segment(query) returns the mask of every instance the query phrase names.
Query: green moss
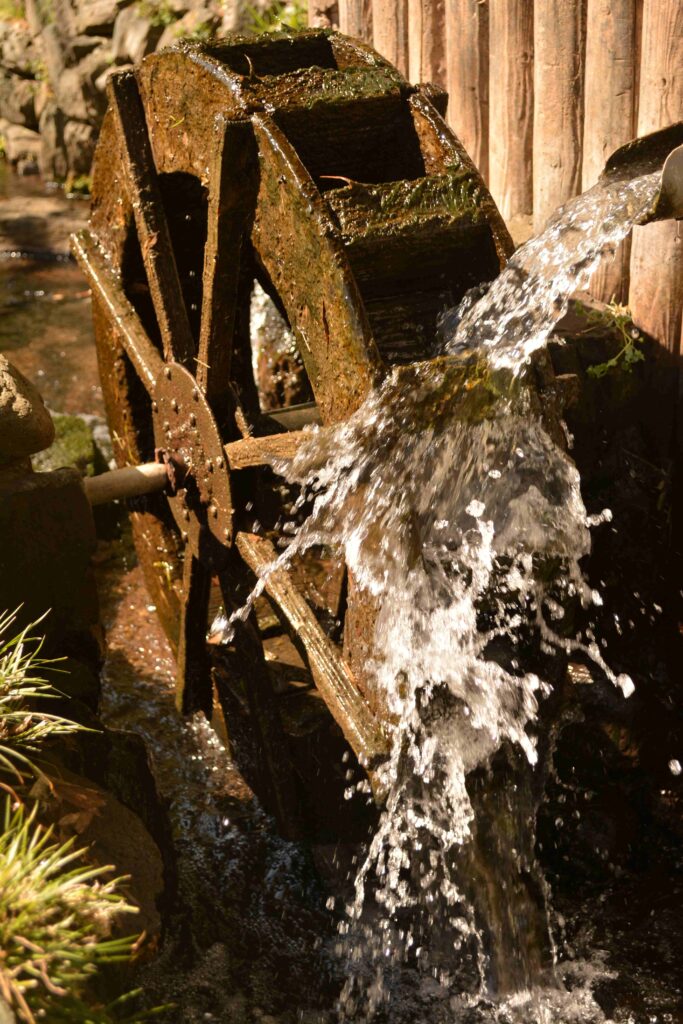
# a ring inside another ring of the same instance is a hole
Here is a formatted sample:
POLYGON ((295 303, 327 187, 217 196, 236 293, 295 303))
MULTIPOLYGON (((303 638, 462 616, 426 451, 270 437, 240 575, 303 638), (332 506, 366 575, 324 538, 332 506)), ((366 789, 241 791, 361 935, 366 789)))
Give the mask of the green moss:
POLYGON ((67 466, 74 466, 85 476, 91 476, 102 468, 100 464, 101 457, 95 445, 90 428, 80 417, 67 415, 53 415, 55 427, 55 439, 52 445, 45 451, 32 456, 33 468, 37 471, 50 471, 67 466))

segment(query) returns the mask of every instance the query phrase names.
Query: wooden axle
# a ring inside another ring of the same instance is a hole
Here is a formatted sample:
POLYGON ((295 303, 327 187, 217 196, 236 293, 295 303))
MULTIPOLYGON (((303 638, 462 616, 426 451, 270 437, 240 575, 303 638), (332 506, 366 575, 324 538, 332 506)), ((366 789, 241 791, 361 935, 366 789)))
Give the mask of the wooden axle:
MULTIPOLYGON (((135 466, 112 470, 83 480, 85 492, 91 505, 98 505, 113 501, 161 492, 166 489, 169 479, 166 464, 151 462, 135 466)), ((285 459, 292 458, 307 435, 302 431, 292 431, 258 438, 249 437, 224 445, 229 467, 233 471, 266 464, 273 458, 285 459)))

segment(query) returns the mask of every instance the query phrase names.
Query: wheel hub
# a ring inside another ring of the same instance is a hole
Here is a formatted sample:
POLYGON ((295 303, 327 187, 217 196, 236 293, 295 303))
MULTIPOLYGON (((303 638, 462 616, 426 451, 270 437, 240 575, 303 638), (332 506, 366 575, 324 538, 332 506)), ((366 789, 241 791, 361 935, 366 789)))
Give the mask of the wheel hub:
POLYGON ((152 406, 155 444, 164 454, 165 459, 179 470, 179 484, 175 494, 168 497, 169 505, 184 542, 190 552, 216 572, 225 565, 233 536, 233 511, 227 462, 219 432, 210 408, 196 381, 186 369, 177 363, 169 363, 156 381, 152 406))

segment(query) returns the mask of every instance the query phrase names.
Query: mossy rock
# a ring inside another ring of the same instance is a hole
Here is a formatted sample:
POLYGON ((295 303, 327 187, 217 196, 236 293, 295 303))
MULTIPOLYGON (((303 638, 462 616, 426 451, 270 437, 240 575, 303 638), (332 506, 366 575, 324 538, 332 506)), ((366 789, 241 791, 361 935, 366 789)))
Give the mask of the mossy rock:
POLYGON ((93 438, 92 432, 88 424, 78 416, 62 414, 54 414, 53 419, 55 430, 55 440, 49 448, 32 457, 33 470, 45 472, 68 466, 76 467, 83 476, 91 476, 107 468, 93 438))

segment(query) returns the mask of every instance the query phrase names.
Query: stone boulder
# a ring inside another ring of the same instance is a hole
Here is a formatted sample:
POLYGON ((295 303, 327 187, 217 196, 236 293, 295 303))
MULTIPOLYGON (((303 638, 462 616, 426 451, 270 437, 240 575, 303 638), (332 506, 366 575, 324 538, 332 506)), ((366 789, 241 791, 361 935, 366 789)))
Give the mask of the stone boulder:
POLYGON ((39 42, 43 60, 46 70, 48 80, 55 90, 67 65, 67 44, 64 36, 56 24, 50 24, 43 28, 39 37, 39 42))
POLYGON ((172 25, 167 26, 157 44, 157 51, 176 43, 183 39, 195 39, 203 41, 215 34, 221 25, 222 17, 206 5, 196 5, 172 25))
POLYGON ((4 356, 0 354, 0 462, 9 462, 29 456, 45 449, 52 444, 55 434, 53 422, 40 394, 33 384, 16 369, 4 356))
POLYGON ((34 130, 38 128, 38 122, 35 109, 35 98, 37 90, 37 82, 0 69, 0 110, 3 116, 12 123, 34 130))
POLYGON ((88 175, 91 167, 97 138, 97 130, 92 124, 76 121, 66 121, 63 132, 63 139, 69 173, 76 175, 88 175))
POLYGON ((27 173, 32 166, 38 169, 41 150, 41 138, 38 132, 16 124, 9 124, 4 131, 6 157, 10 163, 17 166, 20 172, 27 173))
POLYGON ((114 56, 117 61, 136 64, 146 55, 154 51, 164 31, 164 26, 160 24, 154 24, 150 18, 141 15, 137 6, 133 5, 122 10, 116 20, 112 41, 112 47, 114 56))
POLYGON ((40 173, 47 180, 62 180, 66 178, 69 169, 64 141, 64 130, 66 119, 56 101, 52 96, 47 102, 40 115, 39 124, 41 143, 41 148, 39 157, 40 173))
POLYGON ((0 63, 6 71, 27 76, 34 76, 40 56, 32 34, 27 23, 15 20, 10 21, 0 21, 0 63))
POLYGON ((78 34, 105 36, 112 37, 115 21, 120 7, 118 0, 77 0, 75 7, 75 29, 78 34))
POLYGON ((55 87, 56 99, 67 118, 95 124, 99 123, 104 114, 107 104, 106 98, 96 86, 96 82, 101 74, 113 65, 114 61, 112 50, 108 46, 98 48, 76 65, 65 69, 55 87))

